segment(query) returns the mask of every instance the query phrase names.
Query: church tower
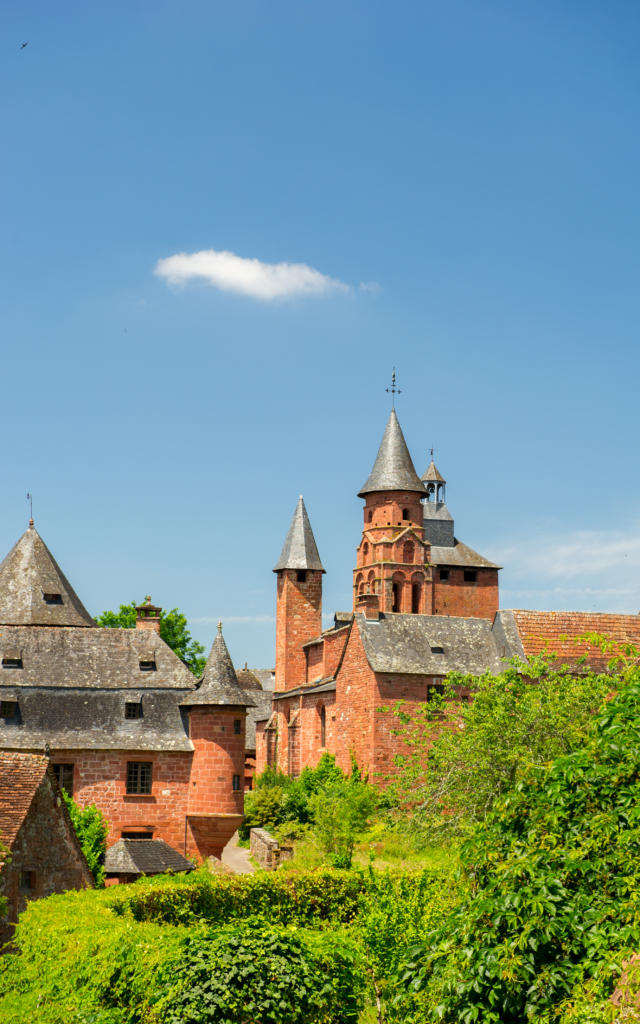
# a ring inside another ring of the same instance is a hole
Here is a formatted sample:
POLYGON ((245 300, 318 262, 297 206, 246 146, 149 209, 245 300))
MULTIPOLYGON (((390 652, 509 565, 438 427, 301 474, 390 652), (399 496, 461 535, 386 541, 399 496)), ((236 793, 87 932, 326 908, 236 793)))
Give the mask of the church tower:
POLYGON ((273 571, 277 576, 276 645, 275 692, 283 691, 306 684, 306 659, 303 644, 320 635, 322 628, 322 576, 325 571, 322 565, 311 526, 302 496, 300 496, 279 560, 273 571))
POLYGON ((425 487, 416 473, 396 412, 392 409, 372 471, 358 495, 365 499, 363 532, 357 555, 357 563, 354 573, 354 610, 367 609, 367 612, 432 614, 430 547, 424 536, 424 509, 425 487))

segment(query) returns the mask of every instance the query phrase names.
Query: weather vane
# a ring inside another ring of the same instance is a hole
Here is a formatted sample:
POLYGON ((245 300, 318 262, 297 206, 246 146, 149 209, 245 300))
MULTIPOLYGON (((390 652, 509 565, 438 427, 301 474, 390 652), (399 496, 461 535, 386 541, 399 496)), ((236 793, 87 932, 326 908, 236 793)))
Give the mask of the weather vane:
POLYGON ((431 459, 433 462, 434 456, 434 447, 431 447, 430 449, 430 453, 431 459))
POLYGON ((30 516, 29 523, 30 527, 34 525, 33 517, 32 500, 32 494, 29 492, 27 492, 26 497, 29 503, 30 516))
POLYGON ((392 409, 395 409, 395 395, 402 393, 400 389, 396 387, 396 373, 395 368, 393 366, 391 387, 385 389, 386 392, 392 394, 392 409))

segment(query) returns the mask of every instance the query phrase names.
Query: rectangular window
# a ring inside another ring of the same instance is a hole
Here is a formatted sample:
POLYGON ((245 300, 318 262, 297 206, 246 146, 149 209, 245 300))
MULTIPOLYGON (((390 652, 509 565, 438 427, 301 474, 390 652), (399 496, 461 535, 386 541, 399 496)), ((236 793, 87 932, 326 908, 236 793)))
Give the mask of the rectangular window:
POLYGON ((150 794, 152 789, 152 762, 127 762, 127 768, 126 791, 129 794, 150 794))
POLYGON ((19 888, 22 893, 31 892, 35 887, 35 872, 27 870, 19 873, 19 888))
POLYGON ((149 840, 153 838, 153 830, 149 829, 139 829, 141 830, 122 831, 120 839, 137 840, 149 840))
POLYGON ((62 595, 58 593, 46 592, 48 593, 43 593, 43 601, 49 605, 63 605, 62 595))
POLYGON ((464 570, 464 582, 477 582, 477 574, 476 570, 472 570, 466 569, 468 570, 464 570))
POLYGON ((439 646, 432 646, 431 649, 431 653, 437 655, 443 655, 444 651, 443 647, 439 646))
POLYGON ((52 769, 55 776, 61 789, 65 790, 69 796, 73 796, 74 767, 73 763, 69 764, 58 763, 52 765, 52 769))
POLYGON ((449 580, 449 569, 440 569, 439 572, 439 580, 443 582, 449 580))
POLYGON ((306 570, 297 570, 297 581, 300 582, 306 582, 306 570))
POLYGON ((142 716, 142 707, 140 702, 125 702, 125 719, 129 720, 140 719, 142 716))
POLYGON ((240 791, 240 774, 234 774, 232 778, 232 787, 233 791, 240 791))
POLYGON ((239 735, 241 734, 242 730, 242 724, 241 720, 235 719, 234 722, 234 734, 239 735))
POLYGON ((10 701, 4 700, 0 702, 0 717, 7 719, 16 717, 17 715, 18 705, 16 701, 10 701))
POLYGON ((139 665, 140 671, 149 672, 156 671, 156 664, 155 660, 140 660, 139 665))
POLYGON ((427 689, 427 702, 431 702, 435 699, 437 695, 442 696, 444 693, 444 684, 428 684, 427 689))

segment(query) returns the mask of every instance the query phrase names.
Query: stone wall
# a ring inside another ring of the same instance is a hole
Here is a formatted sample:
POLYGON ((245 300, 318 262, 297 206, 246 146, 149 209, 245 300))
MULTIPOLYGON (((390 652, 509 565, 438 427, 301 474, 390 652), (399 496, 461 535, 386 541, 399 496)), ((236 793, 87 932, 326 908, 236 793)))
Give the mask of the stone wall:
POLYGON ((281 847, 277 840, 266 830, 253 827, 250 831, 250 853, 264 870, 275 870, 283 860, 292 859, 292 848, 287 846, 281 847))

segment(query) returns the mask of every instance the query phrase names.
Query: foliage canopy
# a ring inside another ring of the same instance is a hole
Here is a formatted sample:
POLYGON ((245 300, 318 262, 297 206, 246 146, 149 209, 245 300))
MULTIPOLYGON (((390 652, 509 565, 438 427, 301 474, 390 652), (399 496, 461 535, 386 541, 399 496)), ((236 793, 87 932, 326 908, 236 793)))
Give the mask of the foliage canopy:
MULTIPOLYGON (((162 611, 160 617, 160 635, 165 642, 198 678, 202 675, 206 662, 205 647, 191 637, 186 617, 176 608, 166 611, 162 611)), ((136 628, 136 606, 142 603, 133 601, 126 605, 120 605, 118 612, 106 610, 95 618, 98 626, 110 628, 136 628)))

